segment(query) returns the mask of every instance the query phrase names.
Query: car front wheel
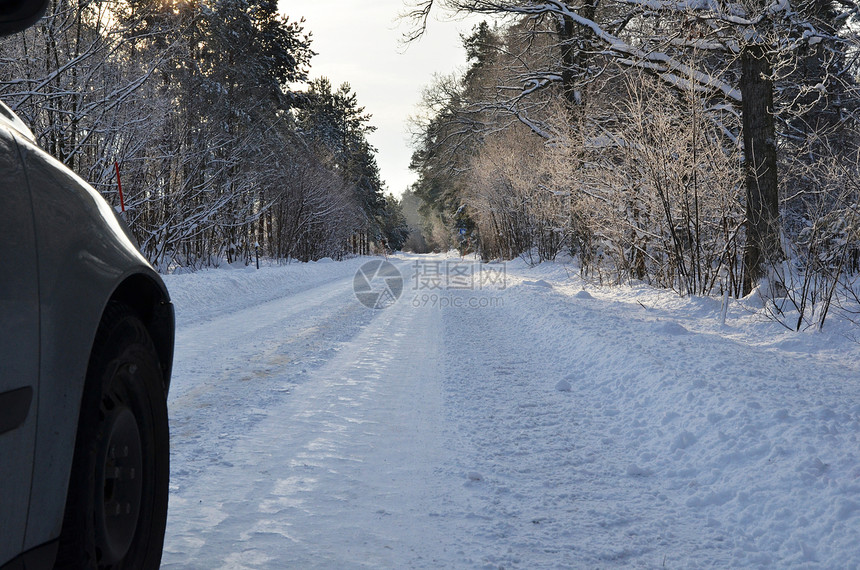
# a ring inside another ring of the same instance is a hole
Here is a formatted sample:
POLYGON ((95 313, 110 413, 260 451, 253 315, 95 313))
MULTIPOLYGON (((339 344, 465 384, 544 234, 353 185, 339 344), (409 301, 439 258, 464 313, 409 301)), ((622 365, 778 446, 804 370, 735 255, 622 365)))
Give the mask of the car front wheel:
POLYGON ((113 302, 108 307, 96 336, 95 347, 90 359, 79 419, 75 450, 56 567, 69 568, 156 569, 160 563, 167 513, 169 466, 169 443, 166 399, 157 353, 144 325, 130 308, 113 302))

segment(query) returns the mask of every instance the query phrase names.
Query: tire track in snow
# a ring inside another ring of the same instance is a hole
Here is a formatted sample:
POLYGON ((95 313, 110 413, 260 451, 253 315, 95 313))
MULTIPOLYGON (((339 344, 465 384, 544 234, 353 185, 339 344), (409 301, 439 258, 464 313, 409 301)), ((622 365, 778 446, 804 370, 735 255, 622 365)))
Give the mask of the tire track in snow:
POLYGON ((383 311, 370 311, 353 299, 350 278, 346 294, 339 283, 270 303, 179 332, 187 336, 178 343, 189 352, 178 372, 180 389, 171 402, 174 451, 180 469, 172 474, 171 507, 163 567, 167 568, 270 567, 310 568, 379 567, 439 567, 434 555, 447 537, 437 530, 432 509, 448 496, 437 467, 441 455, 439 433, 438 351, 440 320, 437 312, 414 309, 404 302, 383 311), (220 345, 253 357, 248 361, 234 362, 234 356, 214 357, 210 342, 194 342, 201 335, 216 335, 225 328, 232 329, 220 345), (302 371, 292 372, 290 362, 301 362, 302 371))
MULTIPOLYGON (((460 470, 474 474, 467 487, 473 495, 471 512, 464 514, 480 521, 468 539, 469 566, 544 568, 642 564, 642 559, 667 540, 654 533, 639 536, 639 527, 647 512, 660 506, 659 490, 645 479, 627 477, 628 452, 612 438, 617 411, 607 405, 607 397, 588 393, 587 380, 574 381, 571 393, 556 390, 559 380, 569 376, 576 365, 562 353, 565 343, 554 343, 552 339, 573 333, 569 326, 544 327, 543 315, 530 314, 529 296, 549 297, 545 288, 524 288, 515 286, 502 293, 503 306, 471 311, 449 311, 445 313, 447 363, 445 382, 451 424, 460 426, 460 470)), ((654 566, 653 558, 643 564, 654 566)))

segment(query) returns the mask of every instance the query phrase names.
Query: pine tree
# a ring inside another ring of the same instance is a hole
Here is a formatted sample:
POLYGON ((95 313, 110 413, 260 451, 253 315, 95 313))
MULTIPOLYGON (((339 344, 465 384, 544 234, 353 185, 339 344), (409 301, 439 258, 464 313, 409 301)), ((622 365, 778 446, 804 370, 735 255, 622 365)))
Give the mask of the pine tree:
MULTIPOLYGON (((344 83, 334 92, 329 80, 323 77, 310 82, 308 91, 302 95, 296 118, 300 132, 309 140, 319 156, 327 157, 333 166, 354 189, 358 202, 370 221, 384 209, 383 186, 375 156, 376 150, 367 140, 367 135, 376 129, 369 122, 371 118, 357 102, 357 97, 348 83, 344 83)), ((378 234, 378 228, 374 228, 374 233, 378 234)))

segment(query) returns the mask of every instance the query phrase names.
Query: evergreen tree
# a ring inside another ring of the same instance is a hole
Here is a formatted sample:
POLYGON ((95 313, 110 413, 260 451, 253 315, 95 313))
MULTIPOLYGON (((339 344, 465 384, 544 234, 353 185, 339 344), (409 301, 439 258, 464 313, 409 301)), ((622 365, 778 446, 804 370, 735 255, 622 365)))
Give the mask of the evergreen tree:
MULTIPOLYGON (((0 58, 9 63, 0 74, 0 94, 32 127, 41 145, 87 178, 112 201, 116 195, 115 160, 122 173, 128 221, 148 258, 158 266, 215 264, 224 256, 229 261, 248 259, 257 242, 271 255, 309 259, 344 254, 353 231, 371 225, 372 213, 381 208, 381 183, 372 148, 363 136, 372 130, 348 87, 331 95, 347 112, 338 117, 342 146, 335 148, 339 160, 310 151, 316 141, 298 130, 293 109, 307 99, 292 86, 306 81, 312 55, 311 37, 302 23, 281 15, 274 0, 203 0, 196 2, 133 0, 113 3, 54 1, 42 22, 21 34, 0 40, 0 58)), ((326 122, 303 115, 307 124, 326 122)))
POLYGON ((410 230, 400 201, 390 193, 384 197, 385 204, 380 221, 380 227, 381 233, 388 247, 392 251, 398 251, 402 249, 409 237, 410 230))
MULTIPOLYGON (((371 118, 357 102, 357 97, 348 83, 344 83, 336 90, 332 90, 331 82, 323 77, 310 82, 308 91, 302 95, 296 118, 299 130, 315 150, 318 156, 324 157, 330 161, 332 166, 354 189, 358 202, 365 213, 370 224, 384 210, 383 186, 375 156, 376 150, 367 140, 367 135, 376 129, 369 122, 371 118)), ((378 234, 378 228, 373 227, 374 234, 378 234)))

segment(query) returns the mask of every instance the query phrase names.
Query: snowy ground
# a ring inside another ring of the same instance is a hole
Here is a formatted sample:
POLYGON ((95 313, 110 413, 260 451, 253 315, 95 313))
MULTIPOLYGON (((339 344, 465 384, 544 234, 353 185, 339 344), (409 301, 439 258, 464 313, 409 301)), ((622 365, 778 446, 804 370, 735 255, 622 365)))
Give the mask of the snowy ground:
POLYGON ((177 307, 177 354, 171 395, 172 481, 163 568, 632 568, 771 567, 858 568, 860 561, 860 347, 836 321, 821 333, 793 333, 758 316, 753 305, 732 301, 725 326, 719 324, 720 300, 682 297, 644 287, 600 287, 585 283, 561 264, 462 265, 454 256, 399 256, 391 259, 404 276, 400 301, 382 310, 367 309, 353 295, 354 274, 369 258, 255 269, 221 270, 165 277, 177 307))

